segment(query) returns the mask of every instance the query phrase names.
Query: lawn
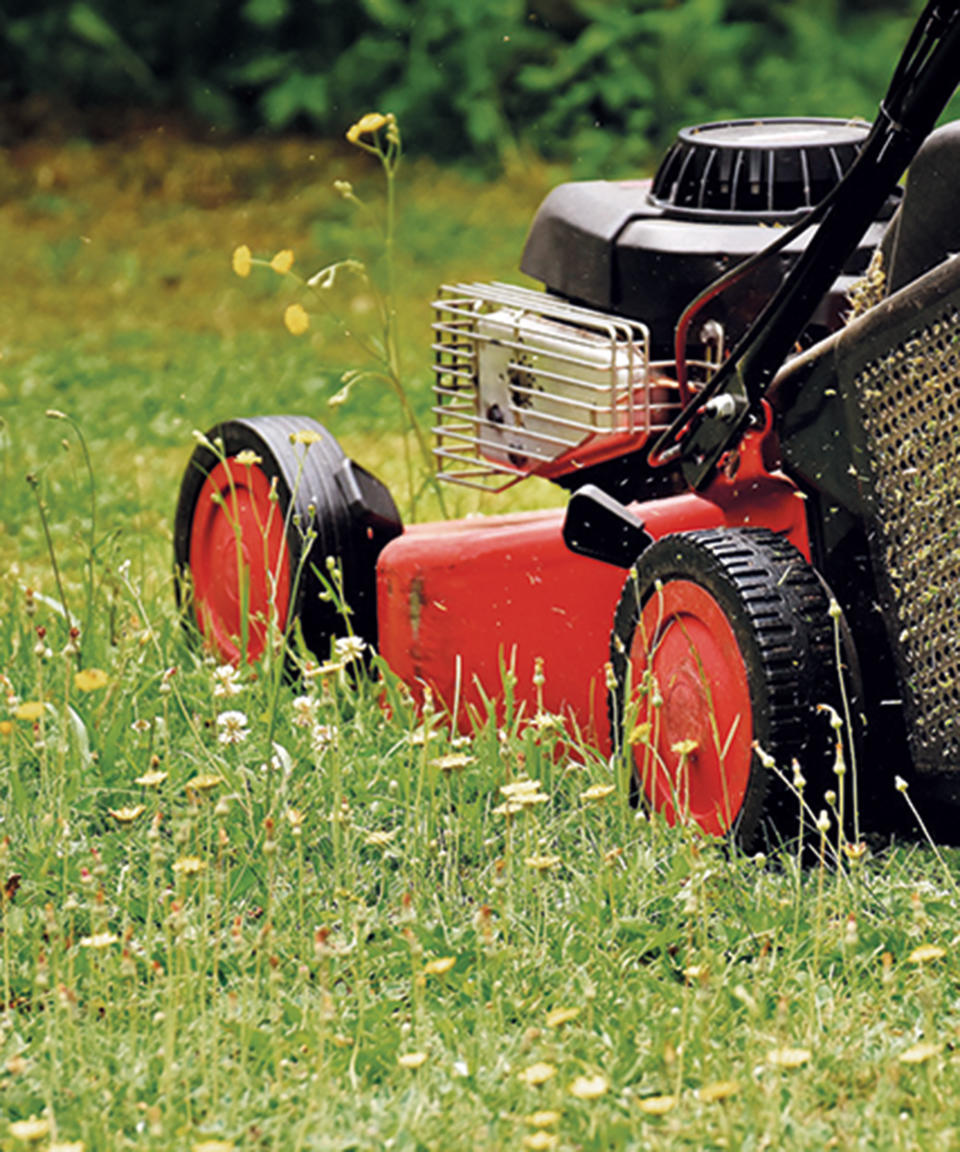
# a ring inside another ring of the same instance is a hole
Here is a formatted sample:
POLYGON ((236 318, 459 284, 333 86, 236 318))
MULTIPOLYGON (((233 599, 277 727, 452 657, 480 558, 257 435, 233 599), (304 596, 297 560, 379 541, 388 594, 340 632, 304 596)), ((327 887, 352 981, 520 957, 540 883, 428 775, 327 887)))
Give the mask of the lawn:
MULTIPOLYGON (((354 456, 402 488, 397 407, 389 395, 361 385, 345 406, 327 405, 357 356, 349 340, 316 324, 296 338, 282 324, 291 286, 266 268, 239 280, 230 265, 239 243, 266 257, 290 247, 304 272, 355 254, 375 263, 379 248, 331 183, 346 178, 375 206, 379 186, 368 158, 325 141, 201 145, 157 125, 121 142, 25 146, 0 155, 0 242, 12 257, 12 277, 0 295, 2 454, 0 803, 0 1149, 261 1149, 956 1148, 960 1083, 956 853, 921 843, 853 842, 824 797, 805 797, 813 815, 826 809, 824 828, 753 857, 628 807, 623 769, 581 744, 558 717, 509 713, 456 740, 431 711, 416 713, 386 668, 380 685, 358 675, 347 648, 290 681, 280 660, 227 669, 186 643, 172 604, 170 521, 195 430, 228 416, 295 411, 327 422, 354 456), (85 627, 71 636, 59 603, 63 596, 85 627)), ((557 174, 530 160, 496 181, 412 162, 402 174, 398 275, 403 358, 419 408, 427 406, 429 299, 445 279, 514 277, 529 216, 557 174)), ((371 314, 362 291, 348 302, 356 326, 371 314)), ((557 497, 520 486, 513 506, 557 497)), ((498 508, 463 496, 457 511, 498 508)))

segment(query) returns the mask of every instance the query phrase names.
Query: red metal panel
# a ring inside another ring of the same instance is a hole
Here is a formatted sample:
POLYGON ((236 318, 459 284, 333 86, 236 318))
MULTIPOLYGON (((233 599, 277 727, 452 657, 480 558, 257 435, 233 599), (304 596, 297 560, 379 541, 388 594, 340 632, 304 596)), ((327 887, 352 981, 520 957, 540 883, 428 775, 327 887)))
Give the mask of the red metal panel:
MULTIPOLYGON (((572 715, 587 737, 605 752, 609 749, 604 666, 609 657, 609 639, 615 607, 626 576, 622 569, 570 553, 562 541, 563 510, 545 511, 412 526, 385 547, 378 560, 378 622, 381 653, 401 679, 414 688, 428 683, 464 732, 486 715, 484 700, 502 697, 503 669, 511 666, 517 677, 515 698, 532 716, 537 706, 532 676, 537 656, 544 660, 543 706, 548 712, 572 715)), ((787 534, 804 552, 808 552, 802 502, 785 478, 750 475, 745 467, 735 479, 718 484, 717 501, 690 493, 631 506, 655 538, 673 532, 745 523, 764 524, 787 534)))

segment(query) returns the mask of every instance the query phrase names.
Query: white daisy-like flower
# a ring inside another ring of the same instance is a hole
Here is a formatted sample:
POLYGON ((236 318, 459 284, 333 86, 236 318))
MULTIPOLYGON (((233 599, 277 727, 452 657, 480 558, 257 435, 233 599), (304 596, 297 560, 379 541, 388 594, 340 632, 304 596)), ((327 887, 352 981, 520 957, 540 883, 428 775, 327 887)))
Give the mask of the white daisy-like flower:
POLYGON ((213 695, 218 698, 229 698, 239 695, 243 690, 243 685, 240 680, 240 673, 233 665, 225 664, 217 667, 213 673, 214 686, 213 695))
POLYGON ((229 710, 221 713, 217 716, 218 738, 219 742, 226 745, 239 744, 246 740, 249 734, 247 726, 247 718, 244 712, 236 710, 229 710))
POLYGON ((335 639, 335 651, 338 659, 345 662, 355 661, 361 657, 366 647, 366 643, 362 638, 355 636, 348 636, 335 639))

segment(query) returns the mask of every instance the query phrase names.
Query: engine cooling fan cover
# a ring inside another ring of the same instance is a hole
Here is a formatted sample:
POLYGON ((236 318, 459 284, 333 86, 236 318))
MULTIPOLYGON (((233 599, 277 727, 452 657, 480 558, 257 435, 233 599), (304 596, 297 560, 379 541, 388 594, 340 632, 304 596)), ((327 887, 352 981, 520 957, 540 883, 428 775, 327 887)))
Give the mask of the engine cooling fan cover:
POLYGON ((723 121, 682 129, 659 168, 649 198, 669 216, 708 221, 730 219, 783 220, 810 210, 828 194, 852 164, 870 128, 865 122, 806 117, 723 121))

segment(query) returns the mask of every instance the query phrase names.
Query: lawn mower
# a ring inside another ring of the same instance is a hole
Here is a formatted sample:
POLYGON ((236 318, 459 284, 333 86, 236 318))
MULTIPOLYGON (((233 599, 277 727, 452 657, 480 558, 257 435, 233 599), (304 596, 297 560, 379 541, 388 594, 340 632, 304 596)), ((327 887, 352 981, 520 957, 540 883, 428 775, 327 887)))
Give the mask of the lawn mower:
POLYGON ((839 785, 836 756, 860 753, 860 809, 877 819, 898 773, 925 795, 938 835, 948 835, 960 793, 960 532, 956 426, 960 417, 960 241, 954 194, 960 172, 960 124, 932 131, 960 76, 959 4, 932 0, 914 28, 874 124, 803 118, 723 122, 682 130, 652 181, 566 183, 549 194, 534 219, 520 267, 546 291, 496 283, 447 285, 434 305, 435 449, 441 481, 498 491, 534 474, 570 491, 565 509, 403 526, 389 491, 307 416, 224 420, 193 453, 182 484, 175 528, 177 587, 183 611, 223 660, 257 660, 268 641, 270 622, 287 634, 294 623, 320 659, 347 630, 367 641, 416 695, 428 689, 461 731, 486 718, 510 673, 515 707, 563 718, 607 757, 619 751, 632 765, 634 799, 749 847, 784 818, 795 828, 797 771, 814 805, 839 785), (329 594, 333 575, 350 613, 329 594), (847 298, 854 283, 860 296, 852 319, 847 298))

